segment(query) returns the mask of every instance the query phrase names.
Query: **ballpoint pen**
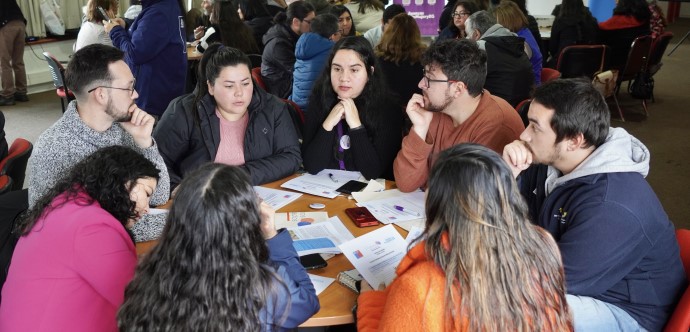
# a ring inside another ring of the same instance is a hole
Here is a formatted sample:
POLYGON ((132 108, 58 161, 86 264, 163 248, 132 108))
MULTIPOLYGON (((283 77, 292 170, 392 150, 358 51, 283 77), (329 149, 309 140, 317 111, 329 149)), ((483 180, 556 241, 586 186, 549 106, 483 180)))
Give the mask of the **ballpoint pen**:
POLYGON ((402 212, 410 214, 415 216, 419 216, 421 215, 417 212, 411 211, 406 210, 403 206, 395 205, 394 204, 394 208, 399 211, 402 212))
POLYGON ((337 183, 339 181, 334 177, 335 176, 331 173, 328 174, 329 177, 332 181, 337 183))

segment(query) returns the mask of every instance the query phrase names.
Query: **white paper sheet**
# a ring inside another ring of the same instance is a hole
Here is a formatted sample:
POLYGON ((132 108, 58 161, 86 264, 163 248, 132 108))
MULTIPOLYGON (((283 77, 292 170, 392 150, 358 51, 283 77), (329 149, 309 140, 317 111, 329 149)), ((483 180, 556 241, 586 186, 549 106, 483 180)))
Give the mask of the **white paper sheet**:
POLYGON ((410 244, 414 244, 413 245, 422 240, 420 237, 424 231, 424 227, 413 226, 408 232, 407 236, 405 240, 408 245, 408 249, 410 246, 410 244))
POLYGON ((407 221, 395 222, 396 225, 400 227, 409 232, 411 232, 414 227, 418 227, 419 228, 424 229, 425 227, 426 218, 422 218, 420 219, 416 219, 407 221))
POLYGON ((254 186, 255 192, 270 206, 275 210, 277 210, 289 204, 299 198, 302 194, 286 191, 268 188, 258 186, 254 186))
POLYGON ((388 198, 358 203, 359 206, 365 207, 382 223, 387 224, 424 218, 425 209, 424 192, 412 192, 398 195, 388 198))
POLYGON ((316 175, 329 178, 333 177, 336 181, 342 185, 351 180, 366 182, 365 178, 364 178, 360 172, 340 170, 336 169, 325 169, 320 172, 316 175))
POLYGON ((330 218, 326 221, 304 226, 293 227, 287 229, 292 237, 295 248, 300 256, 316 253, 340 253, 339 245, 355 238, 344 225, 338 216, 330 218))
POLYGON ((391 224, 361 236, 353 240, 341 244, 340 248, 346 257, 361 274, 369 284, 376 289, 381 284, 389 285, 396 276, 395 272, 398 265, 406 253, 407 249, 407 244, 397 231, 391 224))
POLYGON ((332 278, 326 277, 310 274, 308 274, 309 277, 311 281, 314 286, 316 293, 317 296, 322 292, 331 284, 335 281, 335 278, 332 278))
POLYGON ((306 226, 315 223, 326 221, 328 218, 328 212, 289 212, 287 213, 275 213, 275 228, 277 229, 294 227, 301 226, 306 226))
POLYGON ((306 174, 294 178, 282 184, 281 187, 317 196, 329 198, 334 198, 340 194, 340 193, 335 190, 344 184, 344 183, 334 181, 327 176, 322 176, 316 175, 306 174))

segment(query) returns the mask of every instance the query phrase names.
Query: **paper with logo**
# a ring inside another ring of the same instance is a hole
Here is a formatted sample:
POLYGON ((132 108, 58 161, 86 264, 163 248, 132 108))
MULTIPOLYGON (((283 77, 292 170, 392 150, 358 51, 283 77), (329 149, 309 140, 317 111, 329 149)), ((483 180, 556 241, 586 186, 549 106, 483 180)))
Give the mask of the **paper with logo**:
POLYGON ((396 276, 395 272, 398 265, 407 252, 407 243, 392 225, 388 225, 344 243, 339 246, 343 253, 369 284, 376 289, 381 284, 389 285, 396 276))
POLYGON ((299 198, 302 194, 286 191, 268 188, 258 186, 254 186, 254 189, 257 194, 265 202, 275 210, 277 210, 289 204, 299 198))

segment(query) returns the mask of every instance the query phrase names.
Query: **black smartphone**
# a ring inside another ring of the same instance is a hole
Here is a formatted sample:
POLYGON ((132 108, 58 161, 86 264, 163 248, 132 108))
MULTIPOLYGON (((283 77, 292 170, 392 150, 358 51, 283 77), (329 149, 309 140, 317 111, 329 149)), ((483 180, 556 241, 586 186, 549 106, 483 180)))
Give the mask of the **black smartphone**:
POLYGON ((110 22, 111 19, 110 18, 105 10, 100 6, 97 7, 98 12, 102 15, 103 19, 104 20, 110 22))
POLYGON ((351 180, 346 183, 340 187, 335 190, 337 191, 344 194, 351 194, 352 192, 356 192, 361 190, 365 188, 367 185, 367 183, 362 182, 354 180, 351 180))
POLYGON ((323 268, 327 266, 327 262, 322 258, 320 254, 308 254, 310 255, 301 256, 299 257, 300 261, 300 262, 305 269, 309 270, 323 268))

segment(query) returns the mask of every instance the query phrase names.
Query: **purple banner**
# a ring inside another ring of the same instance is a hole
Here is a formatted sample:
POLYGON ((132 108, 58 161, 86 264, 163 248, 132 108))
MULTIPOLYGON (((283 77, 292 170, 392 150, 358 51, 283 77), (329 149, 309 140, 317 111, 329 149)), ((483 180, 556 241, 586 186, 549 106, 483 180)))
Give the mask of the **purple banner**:
POLYGON ((394 3, 402 5, 406 10, 408 14, 414 18, 419 26, 421 34, 424 36, 434 36, 438 35, 438 23, 445 4, 445 0, 394 0, 394 3))

